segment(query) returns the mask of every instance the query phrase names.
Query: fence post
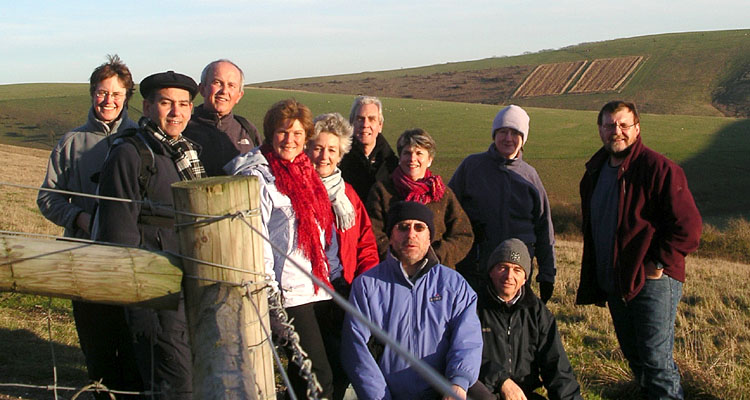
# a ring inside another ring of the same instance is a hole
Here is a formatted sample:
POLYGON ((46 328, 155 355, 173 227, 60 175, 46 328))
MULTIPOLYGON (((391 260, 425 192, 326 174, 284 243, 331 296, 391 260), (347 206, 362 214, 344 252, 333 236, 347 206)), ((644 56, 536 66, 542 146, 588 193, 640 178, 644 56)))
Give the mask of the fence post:
MULTIPOLYGON (((273 369, 273 362, 268 341, 260 325, 261 322, 270 329, 266 293, 261 275, 235 271, 183 259, 185 299, 193 358, 193 394, 195 399, 276 399, 273 369), (247 288, 213 281, 237 283, 259 282, 247 288), (260 311, 260 320, 252 301, 260 311)), ((224 219, 207 222, 205 218, 185 215, 179 212, 219 216, 247 210, 256 210, 247 219, 255 228, 261 228, 259 194, 256 177, 227 177, 217 177, 174 183, 172 187, 175 202, 177 230, 182 255, 209 262, 263 273, 262 238, 254 232, 240 219, 224 219)))

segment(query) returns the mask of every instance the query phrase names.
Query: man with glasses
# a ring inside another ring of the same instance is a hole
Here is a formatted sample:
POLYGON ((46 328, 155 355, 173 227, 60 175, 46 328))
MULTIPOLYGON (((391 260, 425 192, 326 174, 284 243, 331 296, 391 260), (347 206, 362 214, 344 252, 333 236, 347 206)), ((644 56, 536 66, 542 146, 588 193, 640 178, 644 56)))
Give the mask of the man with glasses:
MULTIPOLYGON (((465 399, 467 388, 477 381, 481 361, 482 345, 481 329, 476 311, 477 295, 459 273, 440 264, 429 244, 434 234, 433 213, 425 205, 414 202, 397 202, 388 211, 387 231, 390 236, 390 250, 386 260, 354 279, 350 297, 353 306, 417 357, 429 364, 450 382, 457 396, 465 399)), ((402 399, 435 398, 437 393, 426 380, 390 347, 385 347, 372 337, 367 326, 347 314, 342 335, 342 362, 359 398, 385 398, 402 399)))
MULTIPOLYGON (((51 152, 46 175, 41 187, 96 195, 97 185, 96 179, 115 135, 131 128, 137 128, 137 124, 128 118, 128 102, 134 91, 134 82, 130 71, 117 55, 108 56, 108 61, 95 69, 89 78, 91 102, 86 123, 63 136, 51 152)), ((93 381, 101 380, 104 385, 111 389, 140 391, 140 379, 135 368, 123 307, 73 301, 73 313, 81 348, 85 356, 89 377, 93 381)), ((52 222, 65 228, 64 233, 66 237, 90 239, 91 218, 96 206, 96 199, 41 190, 36 201, 41 213, 52 222)), ((110 399, 105 392, 96 397, 110 399)))
POLYGON ((261 139, 256 127, 246 119, 233 113, 233 109, 243 96, 244 74, 238 66, 229 60, 221 59, 210 63, 202 70, 199 91, 204 100, 203 104, 196 107, 188 125, 183 135, 202 146, 199 156, 205 168, 208 176, 224 175, 223 166, 236 156, 247 152, 261 144, 261 139))
POLYGON ((586 164, 586 171, 580 184, 584 242, 581 278, 576 300, 578 304, 608 304, 619 343, 638 384, 649 399, 683 398, 679 372, 673 358, 674 328, 677 306, 680 301, 685 274, 685 256, 698 248, 702 222, 682 169, 675 163, 644 145, 640 136, 640 119, 634 103, 613 101, 606 104, 599 113, 597 123, 603 146, 586 164))

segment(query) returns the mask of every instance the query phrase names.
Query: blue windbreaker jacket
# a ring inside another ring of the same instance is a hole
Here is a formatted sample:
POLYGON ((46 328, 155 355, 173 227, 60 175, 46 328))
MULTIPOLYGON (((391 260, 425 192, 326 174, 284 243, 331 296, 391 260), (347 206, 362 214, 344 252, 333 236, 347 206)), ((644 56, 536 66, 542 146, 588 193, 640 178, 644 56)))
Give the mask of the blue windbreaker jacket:
MULTIPOLYGON (((476 311, 477 295, 459 273, 438 263, 433 251, 429 250, 427 263, 413 283, 404 276, 399 261, 389 254, 385 261, 354 279, 350 300, 361 313, 386 331, 399 343, 444 376, 449 381, 466 389, 477 380, 481 363, 482 349, 481 327, 476 311)), ((342 362, 360 399, 410 399, 433 398, 438 394, 405 360, 389 347, 385 347, 377 362, 368 348, 372 332, 364 325, 347 314, 342 335, 342 362)))

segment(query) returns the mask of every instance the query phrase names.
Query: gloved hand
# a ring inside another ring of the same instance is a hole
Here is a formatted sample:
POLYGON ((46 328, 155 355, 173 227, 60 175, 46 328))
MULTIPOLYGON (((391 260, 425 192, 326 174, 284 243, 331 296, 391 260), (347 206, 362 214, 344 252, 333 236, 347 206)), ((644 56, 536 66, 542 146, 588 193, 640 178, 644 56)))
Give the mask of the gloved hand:
POLYGON ((539 282, 539 287, 540 297, 542 301, 546 304, 547 302, 551 297, 553 292, 554 284, 550 282, 539 282))

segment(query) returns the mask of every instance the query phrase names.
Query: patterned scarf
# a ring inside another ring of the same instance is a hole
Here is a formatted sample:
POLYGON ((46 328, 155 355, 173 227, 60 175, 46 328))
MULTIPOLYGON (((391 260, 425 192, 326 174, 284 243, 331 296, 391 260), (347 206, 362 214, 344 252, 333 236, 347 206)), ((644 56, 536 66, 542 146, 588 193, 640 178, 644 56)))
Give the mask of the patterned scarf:
POLYGON ((321 179, 326 189, 333 208, 334 214, 336 218, 336 226, 342 232, 347 230, 355 224, 355 211, 351 202, 345 193, 345 184, 340 169, 338 167, 330 176, 321 179))
POLYGON ((406 201, 415 201, 424 204, 440 201, 445 192, 445 186, 440 175, 433 175, 429 169, 427 169, 423 178, 415 181, 405 174, 401 168, 397 167, 393 172, 391 176, 397 191, 406 201))
POLYGON ((144 130, 150 133, 154 138, 165 146, 178 171, 181 180, 186 181, 206 177, 206 173, 204 168, 198 157, 198 153, 194 144, 187 140, 181 134, 178 138, 174 139, 164 134, 156 123, 146 117, 142 117, 139 121, 139 126, 144 130))
MULTIPOLYGON (((329 267, 323 244, 320 241, 320 229, 325 231, 325 245, 331 244, 333 216, 327 192, 311 162, 304 152, 297 155, 293 161, 287 161, 280 158, 268 144, 263 144, 260 149, 267 160, 275 179, 275 185, 279 192, 289 197, 296 217, 297 226, 296 237, 297 247, 311 263, 313 275, 332 288, 328 277, 329 267)), ((315 285, 316 295, 319 287, 315 285)))

